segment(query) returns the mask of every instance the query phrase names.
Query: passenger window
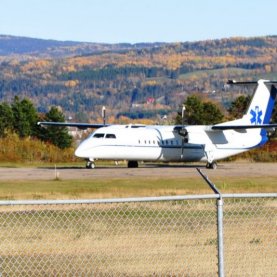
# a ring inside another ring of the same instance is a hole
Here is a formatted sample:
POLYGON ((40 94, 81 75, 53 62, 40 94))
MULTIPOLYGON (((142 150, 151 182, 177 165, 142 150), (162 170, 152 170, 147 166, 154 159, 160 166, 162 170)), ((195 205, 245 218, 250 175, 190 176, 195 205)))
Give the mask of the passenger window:
POLYGON ((115 139, 116 138, 115 134, 108 134, 107 133, 106 138, 111 138, 115 139))
POLYGON ((104 133, 97 133, 95 134, 94 134, 93 138, 104 138, 104 133))

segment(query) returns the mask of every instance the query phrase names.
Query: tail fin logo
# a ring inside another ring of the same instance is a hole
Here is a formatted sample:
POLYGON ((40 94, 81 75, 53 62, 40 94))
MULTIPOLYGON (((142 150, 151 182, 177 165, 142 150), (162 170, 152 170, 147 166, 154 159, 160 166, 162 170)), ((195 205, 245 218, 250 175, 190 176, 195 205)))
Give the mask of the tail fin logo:
POLYGON ((259 110, 259 106, 256 106, 255 108, 255 112, 252 108, 250 112, 250 113, 252 117, 250 120, 251 124, 256 124, 254 125, 261 124, 262 124, 262 120, 261 117, 263 113, 262 110, 259 110))

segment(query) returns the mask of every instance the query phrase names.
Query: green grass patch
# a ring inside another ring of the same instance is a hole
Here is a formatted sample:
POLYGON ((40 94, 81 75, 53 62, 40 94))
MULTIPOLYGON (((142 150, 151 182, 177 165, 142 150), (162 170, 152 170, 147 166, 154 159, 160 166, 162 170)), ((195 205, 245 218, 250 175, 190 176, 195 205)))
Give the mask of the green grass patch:
POLYGON ((277 183, 276 178, 272 176, 268 177, 258 177, 254 176, 256 177, 233 177, 227 180, 221 180, 224 178, 213 178, 213 182, 216 184, 217 188, 223 192, 224 193, 241 193, 246 192, 244 193, 251 192, 261 193, 272 192, 276 192, 277 187, 277 183))
MULTIPOLYGON (((121 179, 106 179, 72 180, 33 180, 35 181, 24 180, 0 181, 0 199, 4 200, 17 199, 66 199, 89 198, 103 198, 147 196, 177 195, 190 194, 206 194, 212 192, 206 183, 200 177, 182 178, 157 178, 145 177, 147 178, 137 177, 139 178, 121 179)), ((262 192, 276 192, 276 179, 273 177, 263 178, 265 177, 245 178, 236 177, 223 182, 221 178, 214 178, 213 181, 218 188, 223 193, 262 192)))
POLYGON ((106 179, 102 180, 98 179, 86 180, 44 180, 28 181, 24 180, 20 181, 16 180, 10 181, 0 181, 0 199, 52 199, 65 198, 74 199, 72 198, 105 197, 120 197, 145 196, 176 195, 182 193, 188 193, 205 191, 209 191, 201 180, 189 179, 165 179, 139 178, 133 179, 106 179))

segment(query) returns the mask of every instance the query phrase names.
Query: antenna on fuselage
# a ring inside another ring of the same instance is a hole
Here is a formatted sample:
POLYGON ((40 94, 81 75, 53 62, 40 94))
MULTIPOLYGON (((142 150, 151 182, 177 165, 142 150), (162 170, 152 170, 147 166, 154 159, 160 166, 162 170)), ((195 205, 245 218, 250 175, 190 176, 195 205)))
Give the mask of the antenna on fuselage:
POLYGON ((106 109, 104 105, 102 108, 102 113, 103 125, 106 125, 106 109))

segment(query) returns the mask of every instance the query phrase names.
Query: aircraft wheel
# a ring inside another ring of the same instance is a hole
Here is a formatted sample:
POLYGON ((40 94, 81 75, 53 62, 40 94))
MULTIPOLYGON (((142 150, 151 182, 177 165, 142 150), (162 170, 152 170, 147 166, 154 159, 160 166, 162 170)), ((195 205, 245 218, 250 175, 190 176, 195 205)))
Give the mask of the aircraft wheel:
POLYGON ((211 165, 211 169, 215 169, 213 170, 217 169, 217 163, 215 162, 214 161, 211 165))
POLYGON ((217 163, 215 162, 211 162, 213 163, 207 163, 206 166, 207 169, 215 169, 213 170, 217 169, 217 163))
POLYGON ((138 166, 138 162, 136 161, 128 161, 128 168, 137 168, 138 166))
POLYGON ((88 161, 86 164, 86 168, 89 169, 94 169, 95 167, 95 163, 94 162, 88 161))

